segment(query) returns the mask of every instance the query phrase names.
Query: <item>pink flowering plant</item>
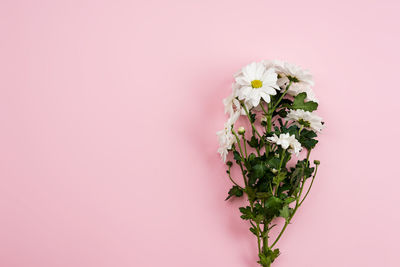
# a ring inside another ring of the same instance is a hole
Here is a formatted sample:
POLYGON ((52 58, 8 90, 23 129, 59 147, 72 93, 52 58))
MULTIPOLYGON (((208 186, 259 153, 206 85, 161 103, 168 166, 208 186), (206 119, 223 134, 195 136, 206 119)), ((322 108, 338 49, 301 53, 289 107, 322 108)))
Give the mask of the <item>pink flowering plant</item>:
POLYGON ((318 106, 318 102, 312 90, 314 83, 310 73, 293 64, 277 61, 263 61, 249 64, 234 76, 235 80, 232 87, 232 94, 224 100, 225 112, 229 114, 229 118, 223 129, 217 133, 220 145, 218 150, 223 160, 227 165, 227 174, 233 185, 229 191, 227 199, 246 197, 249 205, 240 208, 241 218, 249 222, 250 226, 250 231, 257 238, 258 260, 259 265, 269 267, 280 254, 279 250, 276 246, 281 237, 308 195, 315 179, 320 162, 315 159, 313 167, 310 162, 310 156, 311 152, 318 142, 315 138, 323 128, 323 119, 314 113, 318 106), (285 222, 276 237, 271 238, 270 232, 273 227, 277 226, 276 221, 278 217, 284 218, 285 222), (240 173, 241 178, 233 177, 232 169, 236 167, 240 173), (240 117, 246 118, 244 125, 237 125, 240 117), (232 159, 227 161, 228 157, 232 159))

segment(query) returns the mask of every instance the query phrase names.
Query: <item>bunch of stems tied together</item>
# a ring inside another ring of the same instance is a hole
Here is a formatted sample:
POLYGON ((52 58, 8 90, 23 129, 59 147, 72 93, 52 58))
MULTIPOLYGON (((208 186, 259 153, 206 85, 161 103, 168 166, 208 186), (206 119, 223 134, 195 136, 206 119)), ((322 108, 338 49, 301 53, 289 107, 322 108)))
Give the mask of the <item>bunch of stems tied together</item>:
POLYGON ((276 61, 264 61, 252 63, 242 69, 235 77, 232 94, 224 102, 226 111, 230 116, 223 129, 217 133, 220 143, 219 153, 228 166, 227 173, 229 178, 233 185, 229 191, 227 199, 236 198, 247 196, 248 205, 240 208, 241 218, 250 223, 250 231, 257 238, 258 262, 261 266, 270 266, 281 253, 276 246, 301 205, 307 197, 313 185, 320 162, 316 159, 312 168, 310 161, 311 152, 318 142, 315 138, 323 128, 324 124, 321 118, 314 113, 318 106, 318 102, 311 89, 313 82, 309 72, 289 63, 276 61), (282 217, 285 221, 277 235, 272 238, 270 234, 272 228, 277 226, 277 217, 282 217), (239 169, 241 178, 233 177, 232 171, 235 166, 239 169), (238 121, 242 123, 240 127, 235 127, 238 121), (230 156, 231 160, 225 161, 230 156))

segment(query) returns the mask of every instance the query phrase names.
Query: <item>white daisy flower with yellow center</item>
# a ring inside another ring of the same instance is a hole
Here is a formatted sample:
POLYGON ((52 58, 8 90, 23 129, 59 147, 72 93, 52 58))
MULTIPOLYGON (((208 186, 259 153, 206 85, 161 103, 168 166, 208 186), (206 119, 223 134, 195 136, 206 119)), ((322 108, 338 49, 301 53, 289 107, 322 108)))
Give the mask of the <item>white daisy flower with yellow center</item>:
POLYGON ((275 134, 271 137, 266 138, 271 142, 281 146, 282 148, 286 150, 287 149, 289 153, 298 155, 302 148, 300 143, 295 137, 295 135, 291 135, 288 133, 284 133, 286 134, 280 134, 279 137, 275 134))
POLYGON ((304 110, 299 109, 297 110, 292 110, 287 114, 286 119, 294 120, 297 125, 314 131, 319 132, 323 129, 322 118, 315 114, 308 111, 304 111, 304 110))
POLYGON ((241 72, 235 75, 236 84, 240 87, 238 90, 238 100, 244 100, 246 104, 250 104, 252 108, 253 107, 257 107, 262 99, 269 104, 271 95, 276 95, 276 90, 279 90, 279 86, 277 84, 277 75, 273 68, 266 69, 264 63, 253 62, 243 68, 241 72))

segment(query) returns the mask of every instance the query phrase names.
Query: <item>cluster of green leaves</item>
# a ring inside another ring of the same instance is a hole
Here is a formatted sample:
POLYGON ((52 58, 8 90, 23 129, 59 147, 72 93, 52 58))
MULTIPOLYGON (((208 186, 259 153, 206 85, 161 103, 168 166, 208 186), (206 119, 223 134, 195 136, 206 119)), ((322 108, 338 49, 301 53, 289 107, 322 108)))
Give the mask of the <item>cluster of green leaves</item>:
MULTIPOLYGON (((301 202, 301 194, 306 180, 314 175, 315 168, 310 166, 309 153, 317 143, 315 132, 283 121, 289 110, 302 109, 308 111, 315 111, 319 104, 309 101, 305 101, 306 93, 301 93, 293 99, 283 98, 280 92, 274 97, 272 103, 281 100, 275 109, 263 114, 259 114, 251 110, 247 112, 250 124, 258 123, 260 116, 266 116, 268 121, 259 122, 266 129, 260 134, 255 132, 254 126, 251 130, 252 134, 250 138, 243 137, 243 146, 248 146, 251 153, 245 153, 239 148, 239 144, 232 148, 234 160, 241 170, 245 184, 243 187, 235 183, 228 193, 227 199, 247 196, 250 204, 240 208, 241 218, 251 222, 250 231, 257 237, 259 244, 259 263, 263 266, 269 266, 280 254, 279 250, 272 248, 279 238, 269 247, 268 244, 269 232, 274 219, 280 217, 284 218, 286 228, 301 202), (289 133, 294 136, 308 152, 307 158, 298 161, 294 164, 288 164, 292 156, 280 146, 268 142, 267 138, 275 134, 278 136, 283 133, 289 133)), ((228 172, 231 176, 230 170, 233 162, 228 162, 229 168, 228 172)), ((268 104, 269 109, 273 106, 268 104)))
POLYGON ((274 260, 278 257, 280 253, 279 249, 273 249, 275 250, 269 249, 264 252, 260 253, 259 252, 259 256, 260 260, 258 262, 260 265, 265 266, 270 266, 270 264, 274 262, 274 260))

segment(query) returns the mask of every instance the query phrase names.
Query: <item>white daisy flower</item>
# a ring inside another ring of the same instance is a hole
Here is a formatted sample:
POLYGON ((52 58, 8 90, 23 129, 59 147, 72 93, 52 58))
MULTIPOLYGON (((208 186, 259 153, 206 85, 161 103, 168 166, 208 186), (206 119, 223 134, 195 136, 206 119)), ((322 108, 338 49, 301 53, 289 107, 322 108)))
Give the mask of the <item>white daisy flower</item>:
POLYGON ((232 94, 227 97, 228 98, 223 99, 223 103, 225 107, 225 113, 227 113, 230 115, 232 115, 236 110, 240 109, 240 103, 238 99, 237 98, 237 85, 236 87, 234 83, 232 86, 232 94))
POLYGON ((235 78, 236 82, 240 87, 238 90, 238 96, 239 100, 245 100, 245 103, 251 104, 251 107, 256 107, 259 105, 261 98, 269 104, 271 95, 276 95, 276 90, 279 89, 277 82, 277 75, 273 68, 266 69, 263 63, 253 62, 242 69, 241 73, 238 73, 235 78))
POLYGON ((307 96, 306 97, 306 101, 312 101, 318 103, 319 103, 319 102, 315 95, 314 91, 310 88, 308 88, 310 87, 306 88, 302 91, 299 91, 299 93, 305 92, 307 96))
POLYGON ((284 62, 279 60, 263 60, 262 62, 267 69, 270 68, 274 68, 276 70, 283 68, 284 64, 284 62))
POLYGON ((285 62, 275 60, 273 61, 263 61, 263 64, 268 68, 273 67, 276 71, 279 76, 277 83, 280 88, 285 89, 288 85, 291 80, 292 82, 287 93, 288 95, 295 96, 303 92, 307 93, 306 101, 313 101, 318 103, 314 93, 311 88, 314 84, 312 76, 310 72, 299 67, 299 66, 285 62))
POLYGON ((286 150, 287 148, 289 153, 296 154, 297 157, 302 148, 301 145, 294 135, 291 135, 288 133, 284 134, 280 134, 279 138, 275 133, 272 137, 268 137, 267 139, 271 142, 281 146, 281 147, 286 150))
MULTIPOLYGON (((235 112, 240 111, 241 116, 242 115, 246 115, 246 113, 242 107, 239 100, 238 99, 237 93, 240 86, 237 84, 232 84, 232 94, 223 100, 223 103, 225 107, 225 113, 228 113, 231 117, 235 112)), ((248 110, 252 107, 245 103, 244 103, 247 109, 248 110)))
POLYGON ((240 115, 240 112, 236 112, 232 114, 232 115, 225 124, 223 130, 217 132, 217 134, 219 141, 220 146, 218 150, 224 162, 225 162, 229 151, 227 150, 231 149, 233 144, 236 143, 236 139, 234 135, 232 133, 232 128, 234 124, 237 120, 240 115))
POLYGON ((322 118, 315 114, 308 111, 304 111, 304 110, 299 109, 297 110, 290 110, 290 111, 286 117, 288 119, 294 120, 297 125, 301 127, 302 126, 308 129, 312 130, 316 132, 319 132, 323 129, 322 118))

